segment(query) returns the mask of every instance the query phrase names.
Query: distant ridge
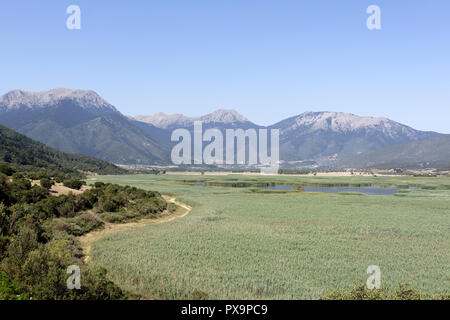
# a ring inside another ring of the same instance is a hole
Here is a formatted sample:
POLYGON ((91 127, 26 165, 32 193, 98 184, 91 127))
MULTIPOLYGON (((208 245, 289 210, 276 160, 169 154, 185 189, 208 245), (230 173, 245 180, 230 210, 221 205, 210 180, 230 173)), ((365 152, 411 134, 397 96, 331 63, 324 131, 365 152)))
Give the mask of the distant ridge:
POLYGON ((98 114, 113 113, 118 112, 115 107, 104 100, 95 92, 91 90, 80 90, 61 88, 57 88, 46 91, 36 92, 32 92, 20 90, 13 90, 0 97, 0 107, 4 110, 11 110, 23 108, 32 109, 50 107, 58 103, 63 100, 69 100, 86 110, 92 113, 98 114))
POLYGON ((16 132, 0 124, 0 161, 8 164, 16 168, 25 169, 26 171, 44 169, 66 173, 70 173, 91 172, 101 174, 121 174, 127 171, 105 161, 84 155, 70 154, 55 150, 16 132))
POLYGON ((424 132, 385 118, 363 117, 347 113, 323 111, 325 112, 306 112, 279 122, 269 127, 280 129, 280 158, 286 161, 309 160, 314 160, 321 164, 329 161, 389 146, 424 140, 440 136, 437 132, 424 132))
POLYGON ((450 168, 450 135, 444 135, 435 138, 419 141, 412 142, 405 144, 387 147, 373 151, 371 151, 347 158, 342 159, 335 164, 340 167, 349 167, 366 168, 370 167, 399 168, 450 168))
POLYGON ((192 126, 194 121, 201 121, 205 124, 217 123, 224 124, 249 123, 251 122, 248 119, 240 114, 236 111, 232 109, 219 109, 207 115, 196 117, 190 117, 180 114, 174 114, 168 115, 164 113, 160 112, 150 116, 140 115, 135 117, 136 120, 148 123, 153 125, 159 128, 166 129, 177 127, 187 127, 192 126))

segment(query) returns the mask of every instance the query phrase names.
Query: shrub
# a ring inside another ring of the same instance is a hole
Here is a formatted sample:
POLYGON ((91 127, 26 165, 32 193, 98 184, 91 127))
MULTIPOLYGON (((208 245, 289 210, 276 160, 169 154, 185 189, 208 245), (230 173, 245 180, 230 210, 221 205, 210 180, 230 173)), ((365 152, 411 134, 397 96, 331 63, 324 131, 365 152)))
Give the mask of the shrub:
MULTIPOLYGON (((52 184, 49 172, 28 172, 25 176, 16 174, 11 182, 5 174, 0 173, 0 299, 28 298, 35 299, 120 299, 128 297, 113 283, 106 278, 106 271, 102 269, 93 269, 82 262, 83 253, 78 240, 75 237, 103 227, 104 222, 93 214, 80 212, 94 208, 111 211, 102 215, 108 222, 123 222, 140 217, 141 215, 157 213, 166 208, 166 203, 158 193, 141 190, 131 187, 99 183, 94 187, 79 195, 69 194, 70 195, 51 196, 48 189, 52 184), (66 281, 67 277, 66 270, 68 265, 80 265, 83 279, 81 290, 67 290, 66 281), (31 186, 30 177, 40 177, 41 186, 31 186)), ((79 189, 84 183, 72 177, 64 181, 65 185, 71 188, 79 189)))
POLYGON ((178 208, 176 204, 172 203, 168 203, 167 208, 170 213, 174 213, 177 209, 178 208))
POLYGON ((82 234, 84 234, 103 227, 104 223, 96 216, 92 214, 85 213, 81 215, 74 218, 72 218, 73 222, 79 226, 81 230, 82 234))
POLYGON ((2 174, 0 172, 0 203, 5 203, 3 204, 8 205, 12 202, 11 191, 9 185, 8 185, 6 177, 2 174))
POLYGON ((56 183, 63 183, 64 181, 64 177, 60 176, 56 176, 54 179, 56 183))
POLYGON ((160 199, 156 198, 150 198, 152 199, 141 200, 137 201, 133 207, 133 208, 139 215, 144 216, 155 214, 162 212, 166 207, 167 205, 165 201, 161 198, 160 199))
POLYGON ((57 240, 41 246, 30 253, 22 268, 23 272, 23 284, 32 297, 37 300, 70 299, 86 299, 90 300, 97 299, 120 299, 124 297, 123 291, 106 278, 106 271, 103 269, 92 269, 85 265, 79 260, 71 256, 72 245, 66 240, 57 240), (66 280, 68 276, 66 272, 68 266, 77 265, 81 268, 82 282, 81 290, 67 290, 66 280))
POLYGON ((1 235, 0 236, 0 260, 2 260, 5 256, 6 251, 9 244, 9 238, 5 236, 1 235))
POLYGON ((132 212, 123 211, 121 212, 106 212, 102 214, 101 213, 101 218, 105 221, 109 222, 110 223, 123 223, 132 220, 136 219, 138 216, 136 213, 132 212))
POLYGON ((27 258, 28 253, 34 250, 38 247, 38 236, 35 230, 27 226, 23 226, 19 231, 16 237, 13 238, 10 245, 8 247, 7 254, 7 258, 3 259, 1 266, 2 268, 8 275, 11 278, 20 280, 22 277, 22 273, 21 269, 23 265, 27 258))
POLYGON ((429 300, 431 299, 446 300, 450 299, 450 296, 446 295, 439 295, 433 296, 410 288, 410 284, 406 283, 400 283, 396 289, 392 291, 385 287, 378 289, 368 289, 366 285, 362 283, 358 283, 349 291, 333 291, 320 298, 322 300, 429 300))
POLYGON ((94 187, 97 188, 101 188, 105 186, 106 185, 102 182, 95 182, 94 187))
POLYGON ((12 280, 4 273, 0 273, 0 300, 25 300, 29 297, 25 294, 20 292, 19 286, 17 282, 12 280))
POLYGON ((51 188, 53 184, 51 180, 47 178, 42 178, 40 181, 41 188, 42 187, 46 189, 51 189, 51 188))
POLYGON ((109 212, 117 212, 119 208, 119 205, 112 200, 108 199, 104 202, 103 209, 104 211, 109 212))
POLYGON ((6 164, 0 164, 0 173, 2 173, 6 175, 7 176, 12 176, 15 172, 15 170, 6 164))
POLYGON ((83 182, 79 180, 75 179, 67 179, 69 180, 64 180, 63 185, 69 188, 77 190, 81 189, 83 182))
POLYGON ((24 175, 22 173, 18 172, 17 172, 13 174, 12 177, 13 179, 17 179, 24 178, 24 175))
POLYGON ((79 236, 99 228, 103 227, 104 223, 100 219, 95 216, 91 214, 86 213, 79 216, 72 218, 59 218, 53 219, 45 223, 44 228, 46 232, 47 237, 53 238, 52 237, 59 232, 64 232, 70 235, 79 236))

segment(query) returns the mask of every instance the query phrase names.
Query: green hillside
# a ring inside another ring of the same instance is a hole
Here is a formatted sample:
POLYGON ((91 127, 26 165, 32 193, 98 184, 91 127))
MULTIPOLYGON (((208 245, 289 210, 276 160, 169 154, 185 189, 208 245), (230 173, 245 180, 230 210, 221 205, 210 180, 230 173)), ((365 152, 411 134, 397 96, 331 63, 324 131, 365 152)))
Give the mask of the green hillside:
POLYGON ((14 168, 23 171, 35 171, 41 169, 45 169, 61 173, 72 173, 91 172, 101 174, 120 174, 126 171, 108 162, 88 156, 66 153, 56 150, 16 132, 0 124, 0 163, 3 162, 14 168))
POLYGON ((435 138, 399 145, 392 146, 361 154, 353 157, 342 159, 339 163, 340 166, 365 168, 368 167, 392 167, 415 168, 433 167, 434 168, 445 168, 450 167, 450 135, 444 135, 435 138))
POLYGON ((145 123, 141 123, 127 118, 118 112, 106 111, 102 113, 94 112, 91 108, 84 108, 80 103, 69 100, 62 100, 52 106, 42 105, 35 108, 3 109, 0 103, 0 123, 14 130, 46 145, 64 152, 87 155, 110 162, 124 164, 144 164, 167 163, 169 159, 170 151, 167 144, 170 140, 170 133, 145 123))

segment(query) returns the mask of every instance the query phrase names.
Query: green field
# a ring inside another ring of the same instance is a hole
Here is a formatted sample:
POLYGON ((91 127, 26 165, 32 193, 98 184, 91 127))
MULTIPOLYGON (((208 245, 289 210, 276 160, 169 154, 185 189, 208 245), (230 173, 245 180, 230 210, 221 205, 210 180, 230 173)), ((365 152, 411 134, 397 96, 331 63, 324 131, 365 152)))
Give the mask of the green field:
POLYGON ((315 299, 335 289, 349 289, 359 280, 365 282, 368 276, 365 271, 370 264, 380 266, 383 285, 393 288, 400 282, 410 282, 413 288, 432 294, 446 293, 450 292, 450 178, 378 177, 344 177, 340 178, 243 176, 238 175, 220 176, 176 176, 132 175, 128 176, 93 176, 88 179, 89 183, 100 181, 130 185, 176 196, 180 200, 195 207, 186 217, 163 224, 153 225, 116 233, 103 238, 93 245, 90 262, 107 268, 112 279, 122 287, 145 297, 165 299, 207 297, 213 299, 315 299), (197 180, 230 183, 234 181, 252 183, 260 181, 291 184, 297 187, 307 184, 373 184, 387 186, 423 186, 428 190, 402 190, 394 196, 369 196, 357 194, 327 194, 296 191, 282 192, 255 192, 256 189, 209 186, 203 187, 193 185, 197 180))

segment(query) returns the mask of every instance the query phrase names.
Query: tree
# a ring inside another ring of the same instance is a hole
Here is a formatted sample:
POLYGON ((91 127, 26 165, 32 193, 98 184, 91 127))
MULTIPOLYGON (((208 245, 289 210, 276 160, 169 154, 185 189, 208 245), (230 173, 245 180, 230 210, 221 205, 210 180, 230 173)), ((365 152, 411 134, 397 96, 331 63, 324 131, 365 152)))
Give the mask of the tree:
POLYGON ((46 189, 51 189, 51 188, 53 184, 51 180, 47 178, 42 178, 40 181, 41 188, 42 187, 46 189))
POLYGON ((6 164, 0 164, 0 173, 2 173, 8 176, 12 176, 15 172, 15 170, 6 164))
POLYGON ((82 187, 83 183, 82 181, 75 179, 68 179, 70 180, 65 180, 63 183, 63 185, 69 188, 73 189, 78 190, 82 187))

